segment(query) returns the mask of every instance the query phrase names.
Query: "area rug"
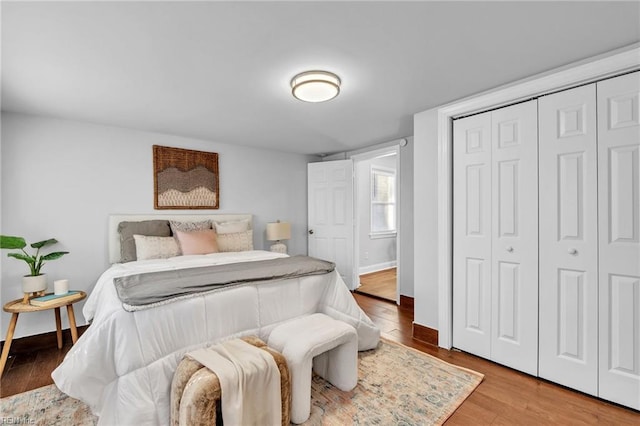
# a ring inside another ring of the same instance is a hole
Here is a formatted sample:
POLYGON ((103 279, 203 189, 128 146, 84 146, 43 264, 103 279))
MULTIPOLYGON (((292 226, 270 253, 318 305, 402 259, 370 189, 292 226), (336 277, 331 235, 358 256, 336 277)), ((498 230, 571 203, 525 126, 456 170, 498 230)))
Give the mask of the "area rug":
MULTIPOLYGON (((376 349, 359 353, 359 380, 356 388, 349 392, 340 391, 319 377, 314 375, 312 383, 312 411, 310 419, 305 425, 361 425, 365 424, 388 425, 441 425, 464 401, 482 381, 483 374, 449 364, 436 358, 413 349, 387 340, 382 340, 376 349)), ((98 421, 85 404, 62 393, 53 384, 38 389, 8 397, 0 400, 0 415, 6 424, 59 425, 95 425, 98 421)))

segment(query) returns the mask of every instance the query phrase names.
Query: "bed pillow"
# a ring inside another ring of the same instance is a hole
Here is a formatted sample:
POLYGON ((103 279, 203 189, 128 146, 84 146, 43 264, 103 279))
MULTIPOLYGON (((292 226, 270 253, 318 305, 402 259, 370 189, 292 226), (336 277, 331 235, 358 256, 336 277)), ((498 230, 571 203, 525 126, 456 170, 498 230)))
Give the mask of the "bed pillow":
POLYGON ((174 237, 164 237, 146 236, 135 234, 133 235, 135 242, 137 260, 162 259, 173 257, 180 255, 180 249, 174 237))
POLYGON ((183 255, 191 255, 215 253, 219 251, 217 241, 215 230, 211 229, 204 229, 191 232, 176 231, 175 237, 177 238, 181 251, 183 255))
POLYGON ((118 231, 120 235, 120 247, 121 249, 120 260, 123 263, 137 260, 134 234, 148 236, 168 237, 172 234, 168 220, 149 220, 134 222, 124 221, 119 223, 118 227, 118 231))
POLYGON ((245 220, 223 222, 213 221, 213 224, 217 234, 224 234, 245 232, 249 230, 249 219, 243 219, 245 220))
POLYGON ((169 221, 171 230, 174 236, 176 233, 176 231, 189 232, 206 229, 212 229, 212 224, 210 220, 201 221, 195 222, 184 222, 171 220, 169 221))
POLYGON ((218 234, 217 237, 218 248, 220 252, 236 252, 253 250, 253 237, 252 230, 246 230, 248 231, 234 233, 218 234))

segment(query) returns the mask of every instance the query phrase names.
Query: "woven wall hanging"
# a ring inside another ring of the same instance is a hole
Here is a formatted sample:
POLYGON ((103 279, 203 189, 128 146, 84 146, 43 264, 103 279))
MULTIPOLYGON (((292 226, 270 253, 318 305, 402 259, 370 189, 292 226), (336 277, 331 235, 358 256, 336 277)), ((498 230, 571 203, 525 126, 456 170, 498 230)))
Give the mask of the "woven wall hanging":
POLYGON ((219 209, 219 186, 218 153, 213 153, 153 145, 154 176, 154 209, 219 209))

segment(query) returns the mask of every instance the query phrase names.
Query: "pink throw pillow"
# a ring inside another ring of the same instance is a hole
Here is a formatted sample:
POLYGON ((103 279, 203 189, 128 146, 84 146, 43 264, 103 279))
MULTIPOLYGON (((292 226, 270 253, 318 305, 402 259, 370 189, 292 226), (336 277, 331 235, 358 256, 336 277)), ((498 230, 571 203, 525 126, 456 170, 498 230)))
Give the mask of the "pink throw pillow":
POLYGON ((201 254, 218 253, 218 248, 216 234, 215 230, 211 229, 206 229, 190 232, 176 231, 175 233, 177 238, 183 255, 192 255, 201 254))

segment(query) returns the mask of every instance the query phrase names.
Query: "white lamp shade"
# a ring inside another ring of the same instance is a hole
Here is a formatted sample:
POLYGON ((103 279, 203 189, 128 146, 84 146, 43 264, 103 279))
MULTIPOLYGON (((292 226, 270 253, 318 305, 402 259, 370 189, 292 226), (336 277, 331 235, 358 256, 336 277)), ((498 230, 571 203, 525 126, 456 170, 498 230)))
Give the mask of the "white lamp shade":
POLYGON ((290 223, 282 222, 277 222, 275 223, 268 223, 266 228, 267 236, 267 240, 271 241, 286 240, 291 239, 291 227, 290 223))

